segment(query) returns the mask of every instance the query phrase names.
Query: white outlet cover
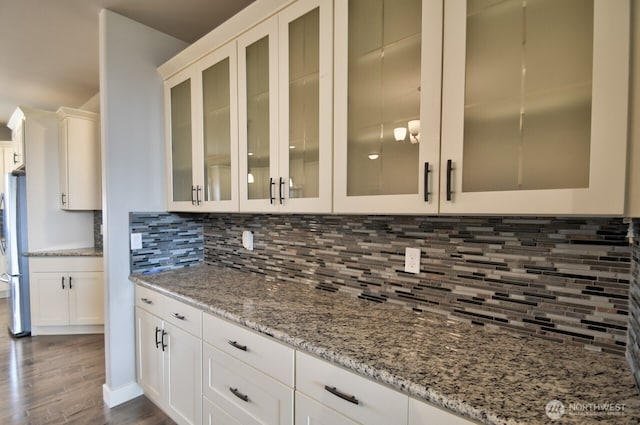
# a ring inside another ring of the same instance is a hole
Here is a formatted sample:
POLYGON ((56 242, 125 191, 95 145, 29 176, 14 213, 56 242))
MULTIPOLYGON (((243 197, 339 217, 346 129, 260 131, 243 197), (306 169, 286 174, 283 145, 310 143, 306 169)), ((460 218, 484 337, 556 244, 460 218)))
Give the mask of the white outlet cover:
POLYGON ((142 249, 142 234, 140 233, 131 233, 130 238, 131 250, 135 250, 142 249))
POLYGON ((242 243, 244 248, 251 251, 253 250, 253 233, 250 231, 243 231, 242 236, 242 243))
POLYGON ((407 247, 405 251, 405 272, 409 273, 418 274, 420 273, 420 264, 421 250, 418 248, 411 248, 407 247))

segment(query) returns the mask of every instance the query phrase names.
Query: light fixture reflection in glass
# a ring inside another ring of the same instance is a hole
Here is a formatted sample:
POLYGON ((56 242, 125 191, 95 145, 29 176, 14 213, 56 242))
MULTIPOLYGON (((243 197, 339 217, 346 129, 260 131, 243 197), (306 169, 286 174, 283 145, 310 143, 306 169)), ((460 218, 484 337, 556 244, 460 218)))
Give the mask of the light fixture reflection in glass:
POLYGON ((292 178, 289 178, 289 187, 292 188, 293 188, 293 182, 292 178))
POLYGON ((408 122, 408 128, 410 136, 411 143, 414 144, 419 142, 420 140, 420 120, 412 120, 408 122))
POLYGON ((372 153, 368 155, 368 157, 370 160, 374 160, 378 159, 380 155, 376 153, 372 153))
POLYGON ((253 156, 254 154, 252 152, 248 152, 247 156, 248 155, 249 156, 253 156))
POLYGON ((396 127, 398 128, 394 128, 394 136, 395 140, 399 142, 404 140, 406 137, 407 132, 407 128, 403 127, 396 127))
POLYGON ((254 176, 249 170, 248 177, 248 184, 253 184, 255 181, 254 176))

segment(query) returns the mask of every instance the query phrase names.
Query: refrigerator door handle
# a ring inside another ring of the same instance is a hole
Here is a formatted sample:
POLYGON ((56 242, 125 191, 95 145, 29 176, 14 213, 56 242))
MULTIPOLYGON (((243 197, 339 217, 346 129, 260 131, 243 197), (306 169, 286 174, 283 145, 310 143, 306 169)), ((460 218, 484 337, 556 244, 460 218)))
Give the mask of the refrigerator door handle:
POLYGON ((9 275, 6 273, 2 273, 0 276, 0 281, 4 282, 5 283, 9 283, 9 279, 10 279, 9 275))

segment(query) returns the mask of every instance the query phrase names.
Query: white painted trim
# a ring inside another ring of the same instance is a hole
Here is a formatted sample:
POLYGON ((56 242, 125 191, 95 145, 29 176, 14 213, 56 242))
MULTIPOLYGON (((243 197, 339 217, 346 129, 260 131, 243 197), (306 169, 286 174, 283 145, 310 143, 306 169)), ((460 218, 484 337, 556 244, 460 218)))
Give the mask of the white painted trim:
POLYGON ((103 402, 110 408, 117 406, 142 395, 143 395, 143 390, 135 381, 122 387, 113 390, 108 387, 107 384, 103 384, 103 402))
POLYGON ((248 31, 263 21, 276 14, 295 0, 257 0, 217 27, 197 41, 183 50, 159 67, 158 71, 162 78, 165 80, 233 39, 248 31))

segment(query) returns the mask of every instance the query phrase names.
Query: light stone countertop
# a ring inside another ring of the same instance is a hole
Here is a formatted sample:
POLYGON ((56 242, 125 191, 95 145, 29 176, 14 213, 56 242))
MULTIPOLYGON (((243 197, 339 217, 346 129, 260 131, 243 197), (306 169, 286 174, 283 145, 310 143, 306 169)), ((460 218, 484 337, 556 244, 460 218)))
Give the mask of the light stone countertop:
POLYGON ((303 351, 313 354, 417 398, 425 400, 485 424, 548 424, 552 422, 544 411, 547 403, 556 398, 564 403, 565 413, 557 424, 640 424, 640 397, 625 359, 620 356, 593 352, 540 339, 455 321, 440 315, 414 312, 396 305, 376 303, 316 289, 307 285, 274 280, 265 276, 221 267, 199 265, 179 270, 131 276, 132 281, 272 337, 303 351), (612 404, 624 409, 615 415, 600 411, 612 404))
POLYGON ((22 255, 29 257, 72 257, 76 256, 91 257, 102 257, 104 252, 100 249, 97 249, 93 247, 87 247, 89 248, 66 249, 54 250, 32 251, 27 252, 22 255))

